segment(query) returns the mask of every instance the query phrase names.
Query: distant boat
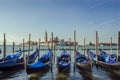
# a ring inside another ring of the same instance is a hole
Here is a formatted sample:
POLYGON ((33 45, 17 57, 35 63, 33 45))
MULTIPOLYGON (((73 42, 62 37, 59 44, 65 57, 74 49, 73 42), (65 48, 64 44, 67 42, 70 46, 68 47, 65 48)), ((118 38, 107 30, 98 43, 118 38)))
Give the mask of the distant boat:
MULTIPOLYGON (((22 68, 20 69, 24 68, 24 58, 23 57, 21 58, 22 53, 21 50, 19 51, 13 55, 10 55, 5 58, 7 60, 0 62, 0 71, 14 70, 15 69, 22 68)), ((36 50, 34 53, 29 56, 28 55, 28 59, 27 62, 30 63, 34 62, 35 58, 38 56, 39 50, 36 50)))
POLYGON ((60 72, 65 72, 70 70, 71 58, 69 53, 68 55, 68 52, 64 49, 63 49, 60 55, 57 59, 57 64, 59 73, 60 72))
POLYGON ((44 55, 39 58, 38 59, 35 63, 29 64, 28 64, 26 68, 28 68, 26 70, 27 74, 36 73, 37 72, 41 72, 49 68, 51 63, 52 56, 52 52, 49 48, 46 53, 44 55))
POLYGON ((91 65, 92 67, 92 64, 90 60, 90 59, 87 58, 87 57, 76 50, 75 51, 75 65, 76 65, 78 69, 83 70, 90 71, 91 72, 92 71, 91 67, 92 69, 91 65))

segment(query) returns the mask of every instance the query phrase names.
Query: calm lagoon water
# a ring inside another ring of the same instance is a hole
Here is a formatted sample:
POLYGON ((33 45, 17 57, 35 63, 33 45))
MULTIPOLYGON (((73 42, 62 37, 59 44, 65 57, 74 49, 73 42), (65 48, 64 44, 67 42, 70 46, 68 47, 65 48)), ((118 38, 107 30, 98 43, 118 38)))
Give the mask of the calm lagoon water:
MULTIPOLYGON (((72 58, 71 67, 71 68, 70 72, 66 73, 59 73, 56 66, 56 58, 59 54, 60 53, 60 49, 56 49, 58 50, 53 51, 55 56, 55 59, 53 59, 53 63, 54 63, 52 66, 52 70, 51 68, 45 72, 41 72, 28 75, 27 76, 26 71, 25 69, 19 70, 14 70, 10 71, 0 72, 0 80, 120 80, 120 75, 117 75, 99 67, 98 70, 95 65, 93 65, 92 70, 92 72, 84 71, 80 70, 79 71, 76 67, 74 71, 73 69, 75 68, 73 68, 74 64, 74 60, 73 56, 74 54, 72 50, 71 53, 70 52, 72 58)), ((7 54, 12 54, 12 46, 7 46, 7 54)), ((40 53, 40 55, 42 55, 47 51, 45 50, 41 50, 40 53)), ((22 50, 22 46, 17 46, 16 45, 15 50, 18 50, 20 47, 22 50)), ((80 47, 78 48, 81 53, 83 53, 82 49, 81 51, 82 47, 80 47)), ((32 50, 31 53, 34 52, 34 51, 36 47, 35 45, 33 48, 33 52, 32 50)), ((113 49, 113 53, 115 53, 118 51, 114 50, 113 49)), ((107 50, 105 51, 109 53, 110 51, 111 50, 107 50)), ((3 46, 0 46, 1 49, 3 49, 3 46)), ((0 54, 0 57, 2 57, 2 54, 0 54)), ((25 48, 28 49, 28 47, 25 48)), ((95 52, 94 49, 93 52, 95 52)), ((70 51, 69 49, 68 52, 70 51)), ((27 56, 27 51, 26 54, 27 56)), ((103 47, 102 49, 104 49, 103 47)))

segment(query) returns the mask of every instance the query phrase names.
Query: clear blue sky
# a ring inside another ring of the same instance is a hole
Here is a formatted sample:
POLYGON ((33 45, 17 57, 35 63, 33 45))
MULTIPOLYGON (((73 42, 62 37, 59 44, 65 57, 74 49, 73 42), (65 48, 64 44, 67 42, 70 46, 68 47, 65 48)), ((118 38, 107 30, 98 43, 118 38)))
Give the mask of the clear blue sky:
POLYGON ((95 32, 97 31, 99 32, 100 42, 109 42, 111 37, 113 38, 113 42, 116 42, 117 40, 117 35, 119 30, 120 32, 120 0, 0 0, 0 44, 2 44, 3 38, 3 33, 6 33, 7 41, 8 44, 12 44, 12 41, 14 41, 19 44, 20 43, 21 43, 23 38, 25 38, 25 40, 28 40, 28 34, 31 33, 32 35, 31 40, 38 40, 39 36, 43 42, 44 37, 44 33, 46 29, 47 30, 49 38, 50 38, 50 33, 53 32, 54 34, 54 36, 58 36, 60 39, 64 38, 65 40, 69 40, 70 36, 71 37, 73 41, 73 31, 76 30, 77 32, 77 41, 81 44, 83 44, 83 38, 85 37, 88 43, 89 42, 95 42, 95 32))

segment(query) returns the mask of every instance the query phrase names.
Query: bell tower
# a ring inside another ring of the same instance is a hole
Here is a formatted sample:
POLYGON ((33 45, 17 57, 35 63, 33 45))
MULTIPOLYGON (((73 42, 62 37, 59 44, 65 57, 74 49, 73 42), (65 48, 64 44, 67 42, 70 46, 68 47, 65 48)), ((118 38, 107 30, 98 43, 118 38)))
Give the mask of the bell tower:
POLYGON ((44 42, 47 42, 48 40, 47 30, 45 30, 45 33, 44 42))

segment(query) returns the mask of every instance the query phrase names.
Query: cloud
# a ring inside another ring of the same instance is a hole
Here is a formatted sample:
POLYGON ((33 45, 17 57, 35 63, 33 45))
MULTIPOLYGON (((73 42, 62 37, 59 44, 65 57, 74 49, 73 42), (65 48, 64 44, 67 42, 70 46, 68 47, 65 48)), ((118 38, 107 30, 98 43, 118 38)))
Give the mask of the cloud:
POLYGON ((104 2, 102 2, 96 3, 96 4, 91 6, 90 9, 93 9, 100 6, 104 5, 106 2, 105 0, 104 2))
POLYGON ((111 23, 115 21, 119 21, 117 20, 120 19, 120 17, 106 21, 102 22, 101 24, 97 25, 97 27, 105 25, 111 23))

